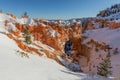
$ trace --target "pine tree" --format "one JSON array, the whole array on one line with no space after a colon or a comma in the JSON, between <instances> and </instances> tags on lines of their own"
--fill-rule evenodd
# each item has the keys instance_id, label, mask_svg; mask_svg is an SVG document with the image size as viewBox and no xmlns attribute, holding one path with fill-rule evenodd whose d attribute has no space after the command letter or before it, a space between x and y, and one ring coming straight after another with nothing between
<instances>
[{"instance_id":1,"label":"pine tree","mask_svg":"<svg viewBox=\"0 0 120 80\"><path fill-rule=\"evenodd\" d=\"M32 43L30 34L27 28L25 28L23 33L25 33L23 35L25 39L25 41L27 44L31 44Z\"/></svg>"},{"instance_id":2,"label":"pine tree","mask_svg":"<svg viewBox=\"0 0 120 80\"><path fill-rule=\"evenodd\" d=\"M100 63L100 66L97 66L97 70L98 70L97 74L102 76L107 77L110 73L111 75L111 69L110 71L111 66L110 55L109 51L108 54L105 59L104 59L102 63Z\"/></svg>"},{"instance_id":3,"label":"pine tree","mask_svg":"<svg viewBox=\"0 0 120 80\"><path fill-rule=\"evenodd\" d=\"M22 17L28 18L28 16L27 12L24 12L23 16Z\"/></svg>"},{"instance_id":4,"label":"pine tree","mask_svg":"<svg viewBox=\"0 0 120 80\"><path fill-rule=\"evenodd\" d=\"M120 8L119 7L118 12L120 12Z\"/></svg>"}]
</instances>

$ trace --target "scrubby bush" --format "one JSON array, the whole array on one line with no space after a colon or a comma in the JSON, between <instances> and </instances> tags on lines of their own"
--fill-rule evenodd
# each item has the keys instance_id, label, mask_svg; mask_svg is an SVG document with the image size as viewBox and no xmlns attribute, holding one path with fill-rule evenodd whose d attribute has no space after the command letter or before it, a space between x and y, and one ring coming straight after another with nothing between
<instances>
[{"instance_id":1,"label":"scrubby bush","mask_svg":"<svg viewBox=\"0 0 120 80\"><path fill-rule=\"evenodd\" d=\"M15 52L19 53L20 56L23 57L29 58L29 55L26 53L18 50Z\"/></svg>"},{"instance_id":2,"label":"scrubby bush","mask_svg":"<svg viewBox=\"0 0 120 80\"><path fill-rule=\"evenodd\" d=\"M114 52L112 53L115 54L119 54L118 48L115 48Z\"/></svg>"},{"instance_id":3,"label":"scrubby bush","mask_svg":"<svg viewBox=\"0 0 120 80\"><path fill-rule=\"evenodd\" d=\"M95 50L97 52L100 50L96 47Z\"/></svg>"}]
</instances>

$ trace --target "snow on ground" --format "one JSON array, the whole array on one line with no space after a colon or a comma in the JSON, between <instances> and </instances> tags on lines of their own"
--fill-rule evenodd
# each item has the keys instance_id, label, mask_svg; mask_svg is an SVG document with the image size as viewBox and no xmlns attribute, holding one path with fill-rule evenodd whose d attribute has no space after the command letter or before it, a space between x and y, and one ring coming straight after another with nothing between
<instances>
[{"instance_id":1,"label":"snow on ground","mask_svg":"<svg viewBox=\"0 0 120 80\"><path fill-rule=\"evenodd\" d=\"M50 52L54 52L55 51L54 48L51 47L47 45L40 42L34 42L36 43L42 47L43 48L49 51Z\"/></svg>"},{"instance_id":2,"label":"snow on ground","mask_svg":"<svg viewBox=\"0 0 120 80\"><path fill-rule=\"evenodd\" d=\"M0 22L5 22L3 21L8 20L12 22L15 20L15 19L8 15L4 13L0 13Z\"/></svg>"},{"instance_id":3,"label":"snow on ground","mask_svg":"<svg viewBox=\"0 0 120 80\"><path fill-rule=\"evenodd\" d=\"M31 18L17 18L16 21L17 23L30 25L36 25L36 22Z\"/></svg>"},{"instance_id":4,"label":"snow on ground","mask_svg":"<svg viewBox=\"0 0 120 80\"><path fill-rule=\"evenodd\" d=\"M120 12L118 12L118 13L110 15L111 16L105 17L103 18L112 19L120 19Z\"/></svg>"},{"instance_id":5,"label":"snow on ground","mask_svg":"<svg viewBox=\"0 0 120 80\"><path fill-rule=\"evenodd\" d=\"M0 21L0 32L6 32L5 28L4 27L4 23Z\"/></svg>"},{"instance_id":6,"label":"snow on ground","mask_svg":"<svg viewBox=\"0 0 120 80\"><path fill-rule=\"evenodd\" d=\"M71 70L76 71L80 71L80 65L70 62L64 60L60 57L58 55L58 58L64 66Z\"/></svg>"},{"instance_id":7,"label":"snow on ground","mask_svg":"<svg viewBox=\"0 0 120 80\"><path fill-rule=\"evenodd\" d=\"M119 36L120 32L120 28L118 29L111 30L107 28L103 28L99 29L91 30L85 31L87 32L82 35L86 36L90 37L88 38L95 39L97 41L106 43L112 46L120 49L120 34Z\"/></svg>"},{"instance_id":8,"label":"snow on ground","mask_svg":"<svg viewBox=\"0 0 120 80\"><path fill-rule=\"evenodd\" d=\"M11 30L16 31L16 28L13 23L16 22L16 19L15 19L8 15L3 13L0 13L0 32L2 32L9 33L7 32ZM8 26L5 26L5 22L6 20L11 21L6 25Z\"/></svg>"},{"instance_id":9,"label":"snow on ground","mask_svg":"<svg viewBox=\"0 0 120 80\"><path fill-rule=\"evenodd\" d=\"M15 43L15 42L6 37L6 35L0 34L0 80L78 80L82 79L82 75L84 77L82 74L78 73L79 74L70 71L65 68L54 61L46 58L39 57L36 55L32 55L34 54L29 55L30 58L28 58L22 57L16 54L16 50L20 50L19 49Z\"/></svg>"}]
</instances>

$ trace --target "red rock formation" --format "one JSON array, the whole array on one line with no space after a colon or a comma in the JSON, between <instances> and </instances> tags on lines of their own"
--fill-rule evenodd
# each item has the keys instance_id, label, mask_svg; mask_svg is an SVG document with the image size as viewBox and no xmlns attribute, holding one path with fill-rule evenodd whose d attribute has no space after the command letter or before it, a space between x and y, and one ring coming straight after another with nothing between
<instances>
[{"instance_id":1,"label":"red rock formation","mask_svg":"<svg viewBox=\"0 0 120 80\"><path fill-rule=\"evenodd\" d=\"M21 32L23 32L25 28L25 26L23 24L15 23L16 28Z\"/></svg>"},{"instance_id":2,"label":"red rock formation","mask_svg":"<svg viewBox=\"0 0 120 80\"><path fill-rule=\"evenodd\" d=\"M15 38L11 35L13 34L7 34L7 35L10 39L14 39Z\"/></svg>"},{"instance_id":3,"label":"red rock formation","mask_svg":"<svg viewBox=\"0 0 120 80\"><path fill-rule=\"evenodd\" d=\"M19 38L23 37L21 36L19 31L10 31L10 33L11 33L18 38Z\"/></svg>"},{"instance_id":4,"label":"red rock formation","mask_svg":"<svg viewBox=\"0 0 120 80\"><path fill-rule=\"evenodd\" d=\"M35 41L39 41L55 49L55 52L52 52L52 53L45 49L43 49L43 50L48 58L54 59L54 60L58 61L57 56L60 55L64 55L64 47L65 43L67 40L71 40L73 44L72 49L73 52L72 53L70 56L71 60L74 62L79 64L81 59L81 56L83 56L87 59L86 62L87 63L89 62L90 58L90 53L89 49L86 45L82 44L81 45L81 40L82 26L80 24L74 23L72 26L68 27L63 27L58 24L55 24L49 23L41 20L37 22L39 23L37 24L42 23L48 26L44 27L40 25L34 26L36 25L28 26L27 27L27 28L30 34L34 39ZM31 53L33 52L41 56L42 55L38 50L38 49L30 47L24 44L24 42L20 40L16 40L12 35L14 35L15 36L19 38L20 35L19 34L23 32L26 26L24 25L20 25L22 24L15 23L15 25L18 30L19 31L13 32L10 33L12 34L11 36L9 33L8 37L13 38L13 41L14 39L18 46L18 47L27 52ZM56 31L56 37L51 36L52 32L51 34L52 31ZM40 47L40 45L34 44L35 46ZM21 36L22 38L22 35Z\"/></svg>"},{"instance_id":5,"label":"red rock formation","mask_svg":"<svg viewBox=\"0 0 120 80\"><path fill-rule=\"evenodd\" d=\"M99 23L99 28L109 27L108 23L109 25L109 20L107 19L102 19L94 18L86 21L86 25L84 27L83 31L88 30L90 30L95 29L95 25L93 24L98 23Z\"/></svg>"},{"instance_id":6,"label":"red rock formation","mask_svg":"<svg viewBox=\"0 0 120 80\"><path fill-rule=\"evenodd\" d=\"M86 57L87 61L87 64L89 62L90 58L90 51L88 47L84 44L81 44L81 39L79 38L72 38L74 39L69 39L71 40L73 44L72 49L72 51L75 51L70 55L73 59L73 62L75 60L78 64L81 56L82 56Z\"/></svg>"},{"instance_id":7,"label":"red rock formation","mask_svg":"<svg viewBox=\"0 0 120 80\"><path fill-rule=\"evenodd\" d=\"M5 20L5 27L8 25L9 21L10 20Z\"/></svg>"},{"instance_id":8,"label":"red rock formation","mask_svg":"<svg viewBox=\"0 0 120 80\"><path fill-rule=\"evenodd\" d=\"M38 50L38 49L30 47L29 47L26 45L20 40L15 40L18 45L18 47L27 52L30 53L34 52L40 56L42 56L42 55Z\"/></svg>"},{"instance_id":9,"label":"red rock formation","mask_svg":"<svg viewBox=\"0 0 120 80\"><path fill-rule=\"evenodd\" d=\"M110 29L115 29L120 28L120 22L110 21L108 24Z\"/></svg>"}]
</instances>

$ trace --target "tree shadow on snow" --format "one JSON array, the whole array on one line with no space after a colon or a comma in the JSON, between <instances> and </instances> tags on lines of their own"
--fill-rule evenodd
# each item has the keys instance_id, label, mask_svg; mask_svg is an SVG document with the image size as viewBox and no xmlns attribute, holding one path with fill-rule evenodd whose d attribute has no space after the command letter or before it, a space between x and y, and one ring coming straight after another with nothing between
<instances>
[{"instance_id":1,"label":"tree shadow on snow","mask_svg":"<svg viewBox=\"0 0 120 80\"><path fill-rule=\"evenodd\" d=\"M80 77L80 79L79 79L77 80L81 80L81 78L85 78L84 77L87 75L79 72L73 72L69 70L59 70L62 72L69 74L74 75L78 77ZM83 79L83 80L84 80L85 79Z\"/></svg>"},{"instance_id":2,"label":"tree shadow on snow","mask_svg":"<svg viewBox=\"0 0 120 80\"><path fill-rule=\"evenodd\" d=\"M62 72L73 75L77 76L79 78L80 76L80 79L74 79L77 80L112 80L114 79L110 79L96 76L90 76L86 74L78 72L73 72L69 70L59 70Z\"/></svg>"}]
</instances>

